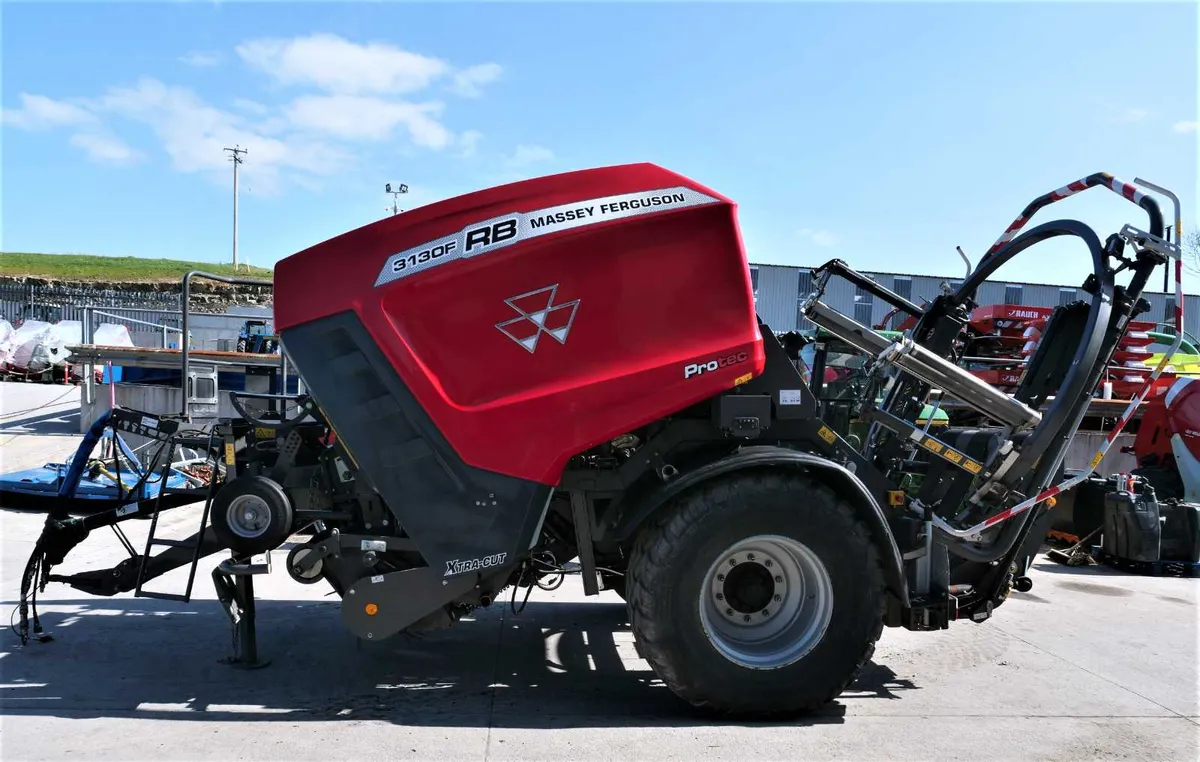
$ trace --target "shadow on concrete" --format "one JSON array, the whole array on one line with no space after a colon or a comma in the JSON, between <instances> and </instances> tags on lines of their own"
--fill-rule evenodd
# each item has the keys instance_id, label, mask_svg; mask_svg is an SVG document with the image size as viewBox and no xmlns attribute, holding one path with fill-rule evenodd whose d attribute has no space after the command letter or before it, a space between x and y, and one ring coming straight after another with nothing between
<instances>
[{"instance_id":1,"label":"shadow on concrete","mask_svg":"<svg viewBox=\"0 0 1200 762\"><path fill-rule=\"evenodd\" d=\"M1075 566L1070 566L1050 560L1043 555L1038 557L1032 564L1032 570L1035 574L1042 573L1071 576L1112 577L1122 577L1129 576L1125 573L1102 564L1095 564Z\"/></svg>"},{"instance_id":2,"label":"shadow on concrete","mask_svg":"<svg viewBox=\"0 0 1200 762\"><path fill-rule=\"evenodd\" d=\"M71 410L56 412L50 412L2 422L0 426L0 435L72 436L80 436L80 412L77 408ZM68 457L75 448L71 448L63 454L63 458Z\"/></svg>"},{"instance_id":3,"label":"shadow on concrete","mask_svg":"<svg viewBox=\"0 0 1200 762\"><path fill-rule=\"evenodd\" d=\"M375 643L358 641L342 628L337 601L260 601L258 609L259 655L272 663L260 670L238 670L218 662L232 653L231 628L217 601L206 600L187 605L143 599L121 599L40 601L41 606L68 607L67 611L43 612L42 624L55 640L21 647L14 633L7 633L2 710L4 714L84 718L129 717L172 720L296 722L369 719L409 726L555 728L736 724L695 711L668 691L634 652L622 602L532 603L515 616L507 599L448 629ZM895 699L918 687L881 665L870 662L857 681L836 701L816 713L782 725L803 726L843 722L848 702L870 699Z\"/></svg>"}]
</instances>

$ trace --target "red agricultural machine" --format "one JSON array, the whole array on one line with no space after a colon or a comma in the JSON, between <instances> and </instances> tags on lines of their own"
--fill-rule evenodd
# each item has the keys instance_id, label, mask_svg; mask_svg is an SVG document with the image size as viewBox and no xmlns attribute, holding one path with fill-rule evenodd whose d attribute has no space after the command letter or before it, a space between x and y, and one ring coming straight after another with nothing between
<instances>
[{"instance_id":1,"label":"red agricultural machine","mask_svg":"<svg viewBox=\"0 0 1200 762\"><path fill-rule=\"evenodd\" d=\"M1165 239L1162 213L1150 193L1101 172L1033 201L960 286L920 308L835 259L816 270L815 291L801 307L807 319L870 355L871 369L856 415L870 421L870 433L855 447L824 423L787 342L758 319L734 202L684 176L639 163L547 176L465 195L372 223L288 257L275 270L275 321L284 351L304 381L305 393L273 397L289 414L252 411L265 395L231 394L242 415L204 429L174 417L114 409L111 426L210 452L216 473L205 493L202 525L191 540L156 540L159 505L149 500L85 518L51 514L22 581L21 632L26 637L32 592L55 580L101 596L143 590L148 579L227 548L233 552L213 573L223 600L244 613L253 591L228 581L259 571L251 560L303 532L286 565L298 583L325 582L340 596L342 622L366 641L451 624L472 610L579 572L586 595L609 590L625 599L638 651L673 692L694 705L741 716L784 715L817 708L840 694L869 659L884 626L924 631L987 620L1006 600L1036 525L1063 486L1062 460L1091 394L1136 317L1149 308L1141 293L1155 269L1179 260L1179 245ZM1048 238L1073 237L1093 270L1081 287L1089 297L1051 312L1020 383L1007 394L956 365L958 342L969 327L977 289L1008 261ZM1115 191L1147 216L1147 230L1127 226L1103 239L1078 220L1054 220L1024 230L1036 210L1090 186ZM112 569L62 576L48 573L91 530L136 518L153 519L147 549ZM863 287L913 319L911 331L894 340L826 306L823 293L836 277ZM931 432L917 418L933 392L973 408L986 424Z\"/></svg>"}]
</instances>

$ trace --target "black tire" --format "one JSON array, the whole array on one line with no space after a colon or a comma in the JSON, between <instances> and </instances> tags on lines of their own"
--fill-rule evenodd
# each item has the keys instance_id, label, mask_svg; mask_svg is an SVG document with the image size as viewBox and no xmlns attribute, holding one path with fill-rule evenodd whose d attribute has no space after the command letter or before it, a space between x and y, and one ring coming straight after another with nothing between
<instances>
[{"instance_id":1,"label":"black tire","mask_svg":"<svg viewBox=\"0 0 1200 762\"><path fill-rule=\"evenodd\" d=\"M256 475L239 477L221 486L213 500L210 515L210 522L215 535L223 544L238 554L251 555L278 548L291 534L294 514L290 501L279 484L268 478ZM239 499L246 496L258 498L249 507L257 517L251 523L233 515L231 509Z\"/></svg>"},{"instance_id":2,"label":"black tire","mask_svg":"<svg viewBox=\"0 0 1200 762\"><path fill-rule=\"evenodd\" d=\"M308 585L320 583L324 578L323 571L323 561L318 560L306 577L300 570L296 562L301 555L314 551L312 544L301 544L291 549L286 560L286 566L290 577L298 583Z\"/></svg>"},{"instance_id":3,"label":"black tire","mask_svg":"<svg viewBox=\"0 0 1200 762\"><path fill-rule=\"evenodd\" d=\"M883 627L884 583L878 553L865 526L856 519L853 508L822 483L797 472L755 470L722 477L687 492L662 509L641 532L631 555L627 577L629 620L641 655L674 693L692 705L721 714L763 719L795 715L815 710L835 699L856 677L872 655ZM701 593L716 595L705 578L726 549L744 538L774 534L802 544L817 557L826 571L828 624L807 653L788 664L766 669L745 667L725 655L710 640L703 623ZM811 600L806 582L798 599Z\"/></svg>"}]
</instances>

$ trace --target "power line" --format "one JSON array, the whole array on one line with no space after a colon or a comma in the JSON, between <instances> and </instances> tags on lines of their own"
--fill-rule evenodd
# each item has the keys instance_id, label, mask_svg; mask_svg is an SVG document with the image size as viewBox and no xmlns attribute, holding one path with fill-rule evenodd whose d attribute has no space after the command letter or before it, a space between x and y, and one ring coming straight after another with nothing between
<instances>
[{"instance_id":1,"label":"power line","mask_svg":"<svg viewBox=\"0 0 1200 762\"><path fill-rule=\"evenodd\" d=\"M233 265L236 272L238 267L238 166L244 161L240 155L248 153L248 149L240 149L236 144L234 148L224 148L223 151L230 153L234 168L233 177Z\"/></svg>"}]
</instances>

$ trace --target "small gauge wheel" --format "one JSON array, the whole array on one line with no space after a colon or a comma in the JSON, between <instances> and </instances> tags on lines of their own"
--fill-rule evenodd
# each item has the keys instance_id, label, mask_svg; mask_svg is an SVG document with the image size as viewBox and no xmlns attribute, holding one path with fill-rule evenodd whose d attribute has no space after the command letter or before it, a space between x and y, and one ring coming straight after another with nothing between
<instances>
[{"instance_id":1,"label":"small gauge wheel","mask_svg":"<svg viewBox=\"0 0 1200 762\"><path fill-rule=\"evenodd\" d=\"M292 505L280 485L265 477L256 475L239 477L221 487L213 501L210 516L212 530L223 545L240 554L257 554L280 547L291 533L293 521Z\"/></svg>"},{"instance_id":2,"label":"small gauge wheel","mask_svg":"<svg viewBox=\"0 0 1200 762\"><path fill-rule=\"evenodd\" d=\"M323 580L323 561L319 559L307 570L303 570L299 565L301 560L310 553L316 552L311 545L300 545L293 548L289 553L286 560L286 568L292 579L302 584L314 584Z\"/></svg>"}]
</instances>

